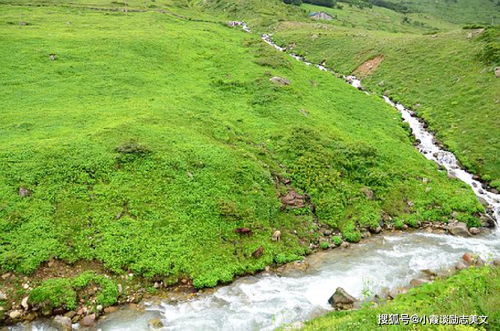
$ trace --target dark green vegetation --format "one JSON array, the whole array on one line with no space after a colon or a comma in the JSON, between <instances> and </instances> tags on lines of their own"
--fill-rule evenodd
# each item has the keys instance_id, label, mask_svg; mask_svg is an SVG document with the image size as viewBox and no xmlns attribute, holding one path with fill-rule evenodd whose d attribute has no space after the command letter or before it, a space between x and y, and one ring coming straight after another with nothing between
<instances>
[{"instance_id":1,"label":"dark green vegetation","mask_svg":"<svg viewBox=\"0 0 500 331\"><path fill-rule=\"evenodd\" d=\"M90 272L85 272L73 278L55 278L49 279L41 283L41 285L33 289L29 298L29 302L35 304L40 304L44 308L56 308L61 307L68 310L74 310L77 306L78 292L91 286L97 287L97 293L91 293L96 296L95 304L105 306L116 304L119 293L117 285L111 280L103 276Z\"/></svg>"},{"instance_id":2,"label":"dark green vegetation","mask_svg":"<svg viewBox=\"0 0 500 331\"><path fill-rule=\"evenodd\" d=\"M418 115L425 119L440 141L456 154L463 165L489 182L493 187L500 188L500 122L498 114L500 79L495 78L494 68L500 64L500 34L498 26L481 28L483 10L493 15L498 14L498 7L491 2L475 1L466 6L464 1L448 2L446 6L452 7L443 18L437 18L443 13L432 5L424 6L425 1L407 1L408 6L419 3L418 10L405 14L379 7L363 8L345 6L341 9L321 8L336 18L332 21L325 21L321 24L306 22L282 22L276 28L275 39L283 44L294 44L293 51L304 55L310 60L317 63L324 61L335 70L344 74L354 73L362 78L365 86L379 94L383 93L414 109ZM365 62L376 59L381 61L380 65L361 67ZM318 6L305 5L301 6L311 12L321 10ZM474 22L464 29L452 22ZM475 17L471 11L469 17L464 13L468 7L474 8Z\"/></svg>"},{"instance_id":3,"label":"dark green vegetation","mask_svg":"<svg viewBox=\"0 0 500 331\"><path fill-rule=\"evenodd\" d=\"M458 316L465 315L489 316L486 329L496 330L500 322L500 314L498 309L500 302L498 294L500 290L500 268L490 267L472 268L464 270L449 278L440 280L411 289L407 294L400 295L395 299L375 307L369 304L357 311L344 311L334 312L306 323L304 330L372 330L378 327L378 314L416 314L420 316L443 315L449 315L451 311ZM448 330L446 326L429 325L423 326L411 326L411 330ZM399 325L381 327L381 329L400 330L408 330L410 326ZM459 330L476 329L471 327L463 326ZM454 327L449 327L458 330L458 326Z\"/></svg>"}]
</instances>

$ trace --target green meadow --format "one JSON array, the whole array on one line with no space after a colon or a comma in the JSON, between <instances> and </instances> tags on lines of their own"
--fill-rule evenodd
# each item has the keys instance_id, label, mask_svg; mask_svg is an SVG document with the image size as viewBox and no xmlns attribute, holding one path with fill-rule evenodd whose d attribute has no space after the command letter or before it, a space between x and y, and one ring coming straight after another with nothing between
<instances>
[{"instance_id":1,"label":"green meadow","mask_svg":"<svg viewBox=\"0 0 500 331\"><path fill-rule=\"evenodd\" d=\"M359 241L359 228L378 225L382 215L390 215L396 226L417 225L420 220L446 221L451 213L474 226L482 208L468 187L450 178L416 151L398 113L377 97L365 95L336 78L291 60L262 43L258 36L229 28L221 23L196 22L159 12L109 12L52 5L40 7L3 5L0 18L2 41L0 103L2 108L0 127L0 270L29 274L51 257L66 261L95 260L114 273L129 271L146 276L160 276L174 284L179 277L190 277L198 288L232 280L233 276L264 269L265 265L293 260L309 251L309 243L317 240L317 222L340 231L346 241ZM282 208L279 196L291 190L310 195L310 205L303 208ZM268 80L275 75L291 80L289 86L277 86ZM251 236L239 235L234 229L246 227L252 230ZM271 233L280 229L282 241L271 241ZM28 189L31 194L21 198L19 188ZM263 256L251 256L262 245ZM374 192L374 198L367 198L366 189ZM276 177L291 180L286 185Z\"/></svg>"},{"instance_id":2,"label":"green meadow","mask_svg":"<svg viewBox=\"0 0 500 331\"><path fill-rule=\"evenodd\" d=\"M452 18L435 18L442 12L430 10L404 14L378 7L364 8L350 7L344 4L342 9L333 9L308 5L301 6L310 11L326 11L334 17L333 21L315 22L303 22L291 21L278 23L275 28L275 39L280 43L294 46L293 51L300 54L317 63L326 61L327 66L343 74L350 74L367 61L377 57L383 57L383 62L369 74L361 76L365 87L380 94L385 94L411 108L427 122L439 141L456 154L463 165L496 188L500 188L500 123L498 115L500 80L495 77L494 69L500 62L499 42L500 34L497 26L482 28L476 24L474 29L463 29L461 25L454 24ZM454 17L467 17L466 22L482 22L481 10L475 17L463 16L459 10ZM458 1L455 6L462 8L463 2ZM475 6L487 8L478 2ZM450 9L450 16L455 12Z\"/></svg>"}]
</instances>

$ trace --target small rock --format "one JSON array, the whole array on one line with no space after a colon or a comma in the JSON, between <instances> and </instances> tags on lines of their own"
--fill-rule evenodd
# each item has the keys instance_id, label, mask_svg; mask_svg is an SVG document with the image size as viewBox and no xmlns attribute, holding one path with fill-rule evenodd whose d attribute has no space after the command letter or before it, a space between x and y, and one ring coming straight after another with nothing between
<instances>
[{"instance_id":1,"label":"small rock","mask_svg":"<svg viewBox=\"0 0 500 331\"><path fill-rule=\"evenodd\" d=\"M264 252L264 248L265 247L261 246L255 250L252 254L252 255L254 258L258 258L262 256Z\"/></svg>"},{"instance_id":2,"label":"small rock","mask_svg":"<svg viewBox=\"0 0 500 331\"><path fill-rule=\"evenodd\" d=\"M0 300L7 300L7 295L5 293L1 292L0 293Z\"/></svg>"},{"instance_id":3,"label":"small rock","mask_svg":"<svg viewBox=\"0 0 500 331\"><path fill-rule=\"evenodd\" d=\"M27 296L23 298L21 302L21 306L26 310L30 309L29 308L29 304L28 302L29 296Z\"/></svg>"},{"instance_id":4,"label":"small rock","mask_svg":"<svg viewBox=\"0 0 500 331\"><path fill-rule=\"evenodd\" d=\"M54 324L60 329L63 331L71 331L72 329L72 321L70 317L58 315L53 320Z\"/></svg>"},{"instance_id":5,"label":"small rock","mask_svg":"<svg viewBox=\"0 0 500 331\"><path fill-rule=\"evenodd\" d=\"M50 308L44 308L42 311L42 315L44 316L48 316L52 315L52 309Z\"/></svg>"},{"instance_id":6,"label":"small rock","mask_svg":"<svg viewBox=\"0 0 500 331\"><path fill-rule=\"evenodd\" d=\"M32 193L29 189L22 187L20 187L18 191L19 196L23 198L30 196Z\"/></svg>"},{"instance_id":7,"label":"small rock","mask_svg":"<svg viewBox=\"0 0 500 331\"><path fill-rule=\"evenodd\" d=\"M481 259L482 258L478 256L475 260L474 263L477 266L484 266L485 264L485 262Z\"/></svg>"},{"instance_id":8,"label":"small rock","mask_svg":"<svg viewBox=\"0 0 500 331\"><path fill-rule=\"evenodd\" d=\"M412 279L410 282L410 286L413 287L419 286L426 283L429 283L429 280L423 279Z\"/></svg>"},{"instance_id":9,"label":"small rock","mask_svg":"<svg viewBox=\"0 0 500 331\"><path fill-rule=\"evenodd\" d=\"M438 274L434 271L429 269L424 269L420 271L428 277L436 277L437 275Z\"/></svg>"},{"instance_id":10,"label":"small rock","mask_svg":"<svg viewBox=\"0 0 500 331\"><path fill-rule=\"evenodd\" d=\"M474 258L472 254L470 253L465 253L462 257L463 261L464 261L468 264L472 264L474 262Z\"/></svg>"},{"instance_id":11,"label":"small rock","mask_svg":"<svg viewBox=\"0 0 500 331\"><path fill-rule=\"evenodd\" d=\"M378 226L374 228L370 227L369 230L370 231L375 234L380 234L378 233L382 232L382 227L380 226Z\"/></svg>"},{"instance_id":12,"label":"small rock","mask_svg":"<svg viewBox=\"0 0 500 331\"><path fill-rule=\"evenodd\" d=\"M500 67L496 67L495 70L495 76L496 78L500 78Z\"/></svg>"},{"instance_id":13,"label":"small rock","mask_svg":"<svg viewBox=\"0 0 500 331\"><path fill-rule=\"evenodd\" d=\"M275 241L280 241L281 236L281 232L278 230L274 232L272 236L272 240Z\"/></svg>"},{"instance_id":14,"label":"small rock","mask_svg":"<svg viewBox=\"0 0 500 331\"><path fill-rule=\"evenodd\" d=\"M469 231L472 235L476 235L480 233L480 230L479 229L475 227L471 227L470 229L469 227Z\"/></svg>"},{"instance_id":15,"label":"small rock","mask_svg":"<svg viewBox=\"0 0 500 331\"><path fill-rule=\"evenodd\" d=\"M252 234L252 230L248 228L238 228L234 230L236 231L235 232L239 234L246 235L250 235Z\"/></svg>"},{"instance_id":16,"label":"small rock","mask_svg":"<svg viewBox=\"0 0 500 331\"><path fill-rule=\"evenodd\" d=\"M343 241L340 246L340 248L348 248L350 245L348 242L344 241Z\"/></svg>"},{"instance_id":17,"label":"small rock","mask_svg":"<svg viewBox=\"0 0 500 331\"><path fill-rule=\"evenodd\" d=\"M85 327L90 327L94 325L96 320L96 314L91 314L86 316L80 321L80 325L81 325Z\"/></svg>"},{"instance_id":18,"label":"small rock","mask_svg":"<svg viewBox=\"0 0 500 331\"><path fill-rule=\"evenodd\" d=\"M4 280L7 280L9 277L10 279L11 273L6 273L4 274L0 277Z\"/></svg>"},{"instance_id":19,"label":"small rock","mask_svg":"<svg viewBox=\"0 0 500 331\"><path fill-rule=\"evenodd\" d=\"M37 317L37 313L35 312L30 312L22 318L24 319L22 320L30 322L36 319Z\"/></svg>"},{"instance_id":20,"label":"small rock","mask_svg":"<svg viewBox=\"0 0 500 331\"><path fill-rule=\"evenodd\" d=\"M96 308L97 313L98 312L102 312L103 310L103 306L101 305L97 305Z\"/></svg>"},{"instance_id":21,"label":"small rock","mask_svg":"<svg viewBox=\"0 0 500 331\"><path fill-rule=\"evenodd\" d=\"M118 311L119 308L115 306L112 306L104 308L104 312L107 313L112 313Z\"/></svg>"},{"instance_id":22,"label":"small rock","mask_svg":"<svg viewBox=\"0 0 500 331\"><path fill-rule=\"evenodd\" d=\"M389 291L388 297L392 299L395 299L398 295L407 293L408 289L405 287L400 287L393 289Z\"/></svg>"},{"instance_id":23,"label":"small rock","mask_svg":"<svg viewBox=\"0 0 500 331\"><path fill-rule=\"evenodd\" d=\"M457 236L469 236L471 235L468 230L466 224L462 222L454 222L448 225L448 230L450 234Z\"/></svg>"},{"instance_id":24,"label":"small rock","mask_svg":"<svg viewBox=\"0 0 500 331\"><path fill-rule=\"evenodd\" d=\"M277 76L270 78L270 81L277 85L284 86L286 86L290 85L291 82L287 79L280 77Z\"/></svg>"},{"instance_id":25,"label":"small rock","mask_svg":"<svg viewBox=\"0 0 500 331\"><path fill-rule=\"evenodd\" d=\"M463 261L459 261L455 266L455 269L459 271L467 268L467 266Z\"/></svg>"},{"instance_id":26,"label":"small rock","mask_svg":"<svg viewBox=\"0 0 500 331\"><path fill-rule=\"evenodd\" d=\"M49 58L51 61L55 61L57 59L57 55L55 54L49 54Z\"/></svg>"},{"instance_id":27,"label":"small rock","mask_svg":"<svg viewBox=\"0 0 500 331\"><path fill-rule=\"evenodd\" d=\"M478 196L480 197L477 197L478 201L485 207L487 207L485 208L489 207L489 204L487 200L482 197Z\"/></svg>"},{"instance_id":28,"label":"small rock","mask_svg":"<svg viewBox=\"0 0 500 331\"><path fill-rule=\"evenodd\" d=\"M495 220L490 216L486 214L482 214L480 217L481 221L483 226L490 228L494 228L496 225Z\"/></svg>"},{"instance_id":29,"label":"small rock","mask_svg":"<svg viewBox=\"0 0 500 331\"><path fill-rule=\"evenodd\" d=\"M149 327L153 329L159 329L164 327L164 325L161 319L159 318L155 318L148 321L148 323Z\"/></svg>"},{"instance_id":30,"label":"small rock","mask_svg":"<svg viewBox=\"0 0 500 331\"><path fill-rule=\"evenodd\" d=\"M64 317L67 317L71 319L76 315L76 312L74 311L70 311L66 313L65 312Z\"/></svg>"},{"instance_id":31,"label":"small rock","mask_svg":"<svg viewBox=\"0 0 500 331\"><path fill-rule=\"evenodd\" d=\"M330 297L328 301L334 308L339 309L349 309L357 300L357 299L347 293L343 288L339 287L338 287L333 295Z\"/></svg>"},{"instance_id":32,"label":"small rock","mask_svg":"<svg viewBox=\"0 0 500 331\"><path fill-rule=\"evenodd\" d=\"M10 319L15 320L19 318L20 316L21 318L22 312L19 310L14 310L9 313L9 315Z\"/></svg>"},{"instance_id":33,"label":"small rock","mask_svg":"<svg viewBox=\"0 0 500 331\"><path fill-rule=\"evenodd\" d=\"M333 231L328 230L324 230L326 231L323 231L323 235L326 236L331 236L332 232Z\"/></svg>"}]
</instances>

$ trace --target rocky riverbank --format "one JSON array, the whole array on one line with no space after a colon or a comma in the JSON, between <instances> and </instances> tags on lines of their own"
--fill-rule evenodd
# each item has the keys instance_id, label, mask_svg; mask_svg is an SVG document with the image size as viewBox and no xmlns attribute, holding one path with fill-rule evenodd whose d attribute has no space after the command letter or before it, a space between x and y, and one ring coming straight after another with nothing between
<instances>
[{"instance_id":1,"label":"rocky riverbank","mask_svg":"<svg viewBox=\"0 0 500 331\"><path fill-rule=\"evenodd\" d=\"M66 328L70 325L78 324L82 327L90 327L96 324L100 317L116 311L122 307L127 306L131 309L142 309L141 302L164 300L172 303L187 300L215 291L217 289L195 289L190 279L184 278L176 284L167 284L160 280L151 280L136 276L131 273L119 276L104 272L98 264L77 263L77 265L68 265L61 261L49 261L33 278L7 273L0 276L5 285L0 292L0 299L10 302L10 309L2 311L2 318L0 323L7 325L29 322L39 318L53 318L53 324ZM100 293L101 288L95 284L90 285L78 294L78 305L73 309L68 309L62 306L56 307L50 307L43 303L33 303L29 294L42 282L54 276L53 270L59 270L58 277L71 278L90 268L103 273L116 285L118 293L116 302L108 306L97 303L97 297ZM379 227L362 229L362 238L359 243L363 244L373 236L393 234L401 234L408 231L425 231L426 233L445 234L468 237L486 233L492 230L495 224L492 218L486 214L481 216L483 226L479 228L467 228L467 224L453 220L448 223L438 222L420 222L418 228L410 228L406 225L395 226L389 217L381 221ZM358 243L350 243L341 239L341 234L324 226L318 226L318 240L310 243L311 253L335 249L345 250ZM306 271L310 267L307 259L286 264L268 266L262 271L284 276L295 271ZM15 288L22 288L25 294L21 296L7 296L15 292Z\"/></svg>"}]
</instances>

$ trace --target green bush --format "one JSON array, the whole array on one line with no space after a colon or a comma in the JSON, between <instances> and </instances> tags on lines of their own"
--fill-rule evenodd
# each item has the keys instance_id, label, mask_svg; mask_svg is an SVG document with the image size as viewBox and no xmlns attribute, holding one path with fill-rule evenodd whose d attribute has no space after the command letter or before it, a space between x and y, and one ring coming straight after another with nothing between
<instances>
[{"instance_id":1,"label":"green bush","mask_svg":"<svg viewBox=\"0 0 500 331\"><path fill-rule=\"evenodd\" d=\"M343 239L339 236L333 236L331 239L333 243L337 246L339 246L341 243L342 245Z\"/></svg>"},{"instance_id":2,"label":"green bush","mask_svg":"<svg viewBox=\"0 0 500 331\"><path fill-rule=\"evenodd\" d=\"M39 286L32 290L29 297L29 301L35 304L41 304L49 308L61 307L68 310L75 309L77 304L77 294L73 287L70 279L61 278L59 279L50 279L45 281Z\"/></svg>"},{"instance_id":3,"label":"green bush","mask_svg":"<svg viewBox=\"0 0 500 331\"><path fill-rule=\"evenodd\" d=\"M46 307L51 308L63 308L69 310L76 309L78 293L90 285L97 285L98 289L96 296L96 304L104 305L104 307L112 305L116 303L119 295L118 287L114 281L102 275L98 275L89 271L81 274L73 278L65 278L49 279L42 282L42 284L32 290L29 297L29 301L36 304L41 304Z\"/></svg>"}]
</instances>

